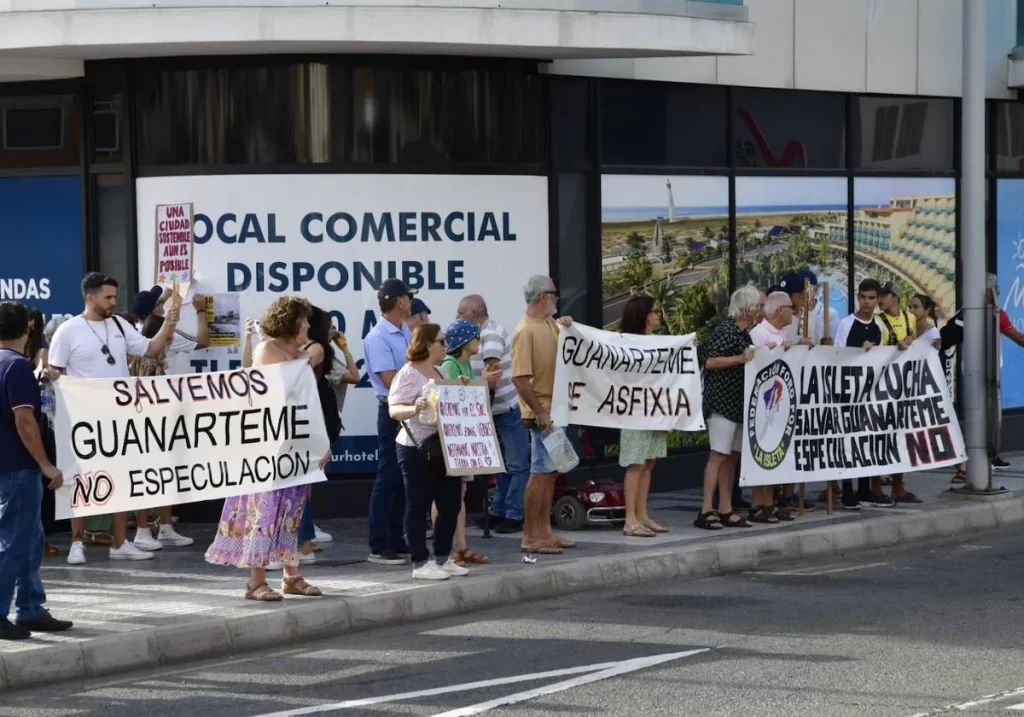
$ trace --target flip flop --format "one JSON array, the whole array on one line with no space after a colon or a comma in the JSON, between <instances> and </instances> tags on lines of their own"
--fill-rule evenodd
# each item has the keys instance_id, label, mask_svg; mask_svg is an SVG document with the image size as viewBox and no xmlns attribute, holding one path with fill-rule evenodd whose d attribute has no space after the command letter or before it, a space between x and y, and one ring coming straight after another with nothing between
<instances>
[{"instance_id":1,"label":"flip flop","mask_svg":"<svg viewBox=\"0 0 1024 717\"><path fill-rule=\"evenodd\" d=\"M570 540L560 537L556 537L554 543L558 547L564 549L571 549L576 548L576 543Z\"/></svg>"},{"instance_id":2,"label":"flip flop","mask_svg":"<svg viewBox=\"0 0 1024 717\"><path fill-rule=\"evenodd\" d=\"M530 553L544 555L558 555L563 554L563 550L556 545L547 544L549 545L539 545L532 548L521 547L521 553Z\"/></svg>"}]
</instances>

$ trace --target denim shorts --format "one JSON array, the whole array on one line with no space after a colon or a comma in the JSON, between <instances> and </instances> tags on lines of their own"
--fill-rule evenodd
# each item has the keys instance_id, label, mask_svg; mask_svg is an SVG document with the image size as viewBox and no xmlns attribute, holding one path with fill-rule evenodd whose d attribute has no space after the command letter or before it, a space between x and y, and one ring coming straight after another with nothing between
<instances>
[{"instance_id":1,"label":"denim shorts","mask_svg":"<svg viewBox=\"0 0 1024 717\"><path fill-rule=\"evenodd\" d=\"M531 474L552 474L557 472L555 465L543 443L543 439L546 434L544 430L530 429L531 443L531 463L530 470ZM555 428L556 431L563 431L559 428Z\"/></svg>"}]
</instances>

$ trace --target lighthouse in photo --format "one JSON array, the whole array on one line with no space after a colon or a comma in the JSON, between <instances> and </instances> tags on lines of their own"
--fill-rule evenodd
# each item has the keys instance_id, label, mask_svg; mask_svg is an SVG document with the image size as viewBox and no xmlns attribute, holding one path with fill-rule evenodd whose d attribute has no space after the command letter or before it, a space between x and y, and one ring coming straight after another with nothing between
<instances>
[{"instance_id":1,"label":"lighthouse in photo","mask_svg":"<svg viewBox=\"0 0 1024 717\"><path fill-rule=\"evenodd\" d=\"M666 180L666 184L668 195L668 220L671 224L676 221L675 205L673 197L671 180Z\"/></svg>"}]
</instances>

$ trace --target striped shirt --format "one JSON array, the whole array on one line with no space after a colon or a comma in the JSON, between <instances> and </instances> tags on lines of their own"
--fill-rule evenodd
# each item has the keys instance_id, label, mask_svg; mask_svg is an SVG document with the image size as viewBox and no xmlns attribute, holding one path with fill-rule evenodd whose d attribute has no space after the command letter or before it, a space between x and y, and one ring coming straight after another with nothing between
<instances>
[{"instance_id":1,"label":"striped shirt","mask_svg":"<svg viewBox=\"0 0 1024 717\"><path fill-rule=\"evenodd\" d=\"M496 387L492 408L493 415L503 415L518 406L518 395L511 379L511 343L509 334L503 327L489 318L481 327L481 349L479 354L474 355L471 359L472 366L475 373L482 376L484 369L484 363L486 359L499 359L502 375Z\"/></svg>"}]
</instances>

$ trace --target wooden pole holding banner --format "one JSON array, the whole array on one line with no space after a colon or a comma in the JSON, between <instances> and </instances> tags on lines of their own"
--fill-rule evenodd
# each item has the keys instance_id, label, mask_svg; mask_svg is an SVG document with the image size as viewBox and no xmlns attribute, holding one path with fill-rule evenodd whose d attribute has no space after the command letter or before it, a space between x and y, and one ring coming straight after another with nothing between
<instances>
[{"instance_id":1,"label":"wooden pole holding banner","mask_svg":"<svg viewBox=\"0 0 1024 717\"><path fill-rule=\"evenodd\" d=\"M830 339L830 295L829 282L824 282L822 286L823 288L823 326L822 339Z\"/></svg>"},{"instance_id":2,"label":"wooden pole holding banner","mask_svg":"<svg viewBox=\"0 0 1024 717\"><path fill-rule=\"evenodd\" d=\"M802 325L802 338L806 341L809 337L810 309L810 295L811 287L810 280L805 278L803 290L804 294ZM805 483L799 483L798 506L798 515L802 517L805 511Z\"/></svg>"}]
</instances>

